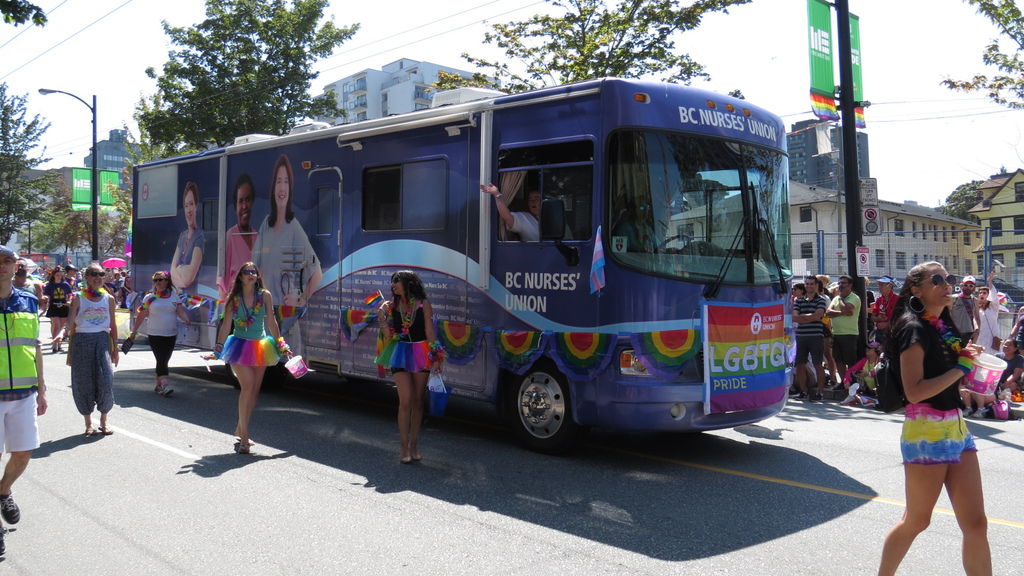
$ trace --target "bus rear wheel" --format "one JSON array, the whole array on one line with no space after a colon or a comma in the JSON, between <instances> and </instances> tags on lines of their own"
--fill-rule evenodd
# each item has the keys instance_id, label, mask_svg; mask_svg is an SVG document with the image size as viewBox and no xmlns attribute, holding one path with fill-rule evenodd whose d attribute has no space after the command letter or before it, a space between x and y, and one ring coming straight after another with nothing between
<instances>
[{"instance_id":1,"label":"bus rear wheel","mask_svg":"<svg viewBox=\"0 0 1024 576\"><path fill-rule=\"evenodd\" d=\"M515 376L509 389L512 414L512 423L518 436L530 449L545 453L556 454L566 452L575 446L584 430L574 421L567 382L563 375L549 366L543 363L536 366L523 376Z\"/></svg>"}]
</instances>

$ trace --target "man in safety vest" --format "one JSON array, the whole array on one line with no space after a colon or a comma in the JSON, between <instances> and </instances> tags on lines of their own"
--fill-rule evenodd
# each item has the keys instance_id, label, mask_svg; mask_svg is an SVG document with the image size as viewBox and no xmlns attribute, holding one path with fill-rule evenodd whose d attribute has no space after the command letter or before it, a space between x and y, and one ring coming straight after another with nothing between
<instances>
[{"instance_id":1,"label":"man in safety vest","mask_svg":"<svg viewBox=\"0 0 1024 576\"><path fill-rule=\"evenodd\" d=\"M12 485L27 467L33 451L40 445L36 418L47 411L46 388L43 375L42 355L39 340L38 302L35 294L14 288L13 281L17 266L17 254L5 246L0 246L0 442L10 455L0 481L0 516L6 524L16 524L20 519L20 510L11 496ZM0 523L0 555L5 552L4 535L6 531Z\"/></svg>"}]
</instances>

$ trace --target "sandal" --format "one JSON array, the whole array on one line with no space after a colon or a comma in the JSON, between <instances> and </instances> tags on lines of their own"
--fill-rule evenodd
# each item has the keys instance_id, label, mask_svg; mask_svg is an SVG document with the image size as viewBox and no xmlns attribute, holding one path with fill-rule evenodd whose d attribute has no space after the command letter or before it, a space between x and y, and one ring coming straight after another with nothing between
<instances>
[{"instance_id":1,"label":"sandal","mask_svg":"<svg viewBox=\"0 0 1024 576\"><path fill-rule=\"evenodd\" d=\"M239 441L234 444L234 451L238 454L249 454L251 453L249 445L244 445Z\"/></svg>"},{"instance_id":2,"label":"sandal","mask_svg":"<svg viewBox=\"0 0 1024 576\"><path fill-rule=\"evenodd\" d=\"M89 437L93 436L97 434L97 430L90 426L86 428L85 433L85 437Z\"/></svg>"},{"instance_id":3,"label":"sandal","mask_svg":"<svg viewBox=\"0 0 1024 576\"><path fill-rule=\"evenodd\" d=\"M104 436L113 434L115 432L108 426L101 426L97 429L100 434L104 435Z\"/></svg>"}]
</instances>

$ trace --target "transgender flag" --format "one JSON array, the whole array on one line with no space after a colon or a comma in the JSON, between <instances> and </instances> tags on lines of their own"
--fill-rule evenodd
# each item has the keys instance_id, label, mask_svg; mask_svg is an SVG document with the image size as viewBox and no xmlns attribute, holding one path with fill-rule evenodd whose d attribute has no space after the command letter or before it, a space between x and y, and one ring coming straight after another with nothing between
<instances>
[{"instance_id":1,"label":"transgender flag","mask_svg":"<svg viewBox=\"0 0 1024 576\"><path fill-rule=\"evenodd\" d=\"M604 266L605 268L605 260L601 235L602 227L599 225L596 232L590 275L590 293L592 294L600 292L606 284Z\"/></svg>"}]
</instances>

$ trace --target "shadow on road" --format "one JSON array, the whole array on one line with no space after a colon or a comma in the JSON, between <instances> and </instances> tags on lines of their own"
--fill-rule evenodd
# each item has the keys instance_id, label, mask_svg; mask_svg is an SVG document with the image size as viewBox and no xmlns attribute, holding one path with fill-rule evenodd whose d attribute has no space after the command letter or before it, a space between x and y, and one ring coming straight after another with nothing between
<instances>
[{"instance_id":1,"label":"shadow on road","mask_svg":"<svg viewBox=\"0 0 1024 576\"><path fill-rule=\"evenodd\" d=\"M392 388L369 382L342 382L318 373L275 394L262 394L252 424L256 456L222 455L205 456L178 472L210 478L263 459L297 457L367 479L355 485L382 493L414 492L459 506L469 506L654 558L672 561L698 559L728 553L789 536L854 511L868 500L804 488L796 483L827 480L829 488L871 495L873 490L813 456L774 444L784 431L751 424L737 430L748 439L747 443L713 434L628 434L597 431L575 454L558 458L520 449L510 432L493 425L493 411L468 400L452 398L447 417L428 419L421 444L424 461L409 465L400 464L395 414L397 400ZM150 370L119 371L115 384L118 405L140 407L200 426L227 432L233 427L238 395L223 377L197 369L173 369L177 390L169 400L152 394ZM64 449L78 439L65 439L42 451L45 456ZM783 477L783 482L770 481L767 476Z\"/></svg>"}]
</instances>

